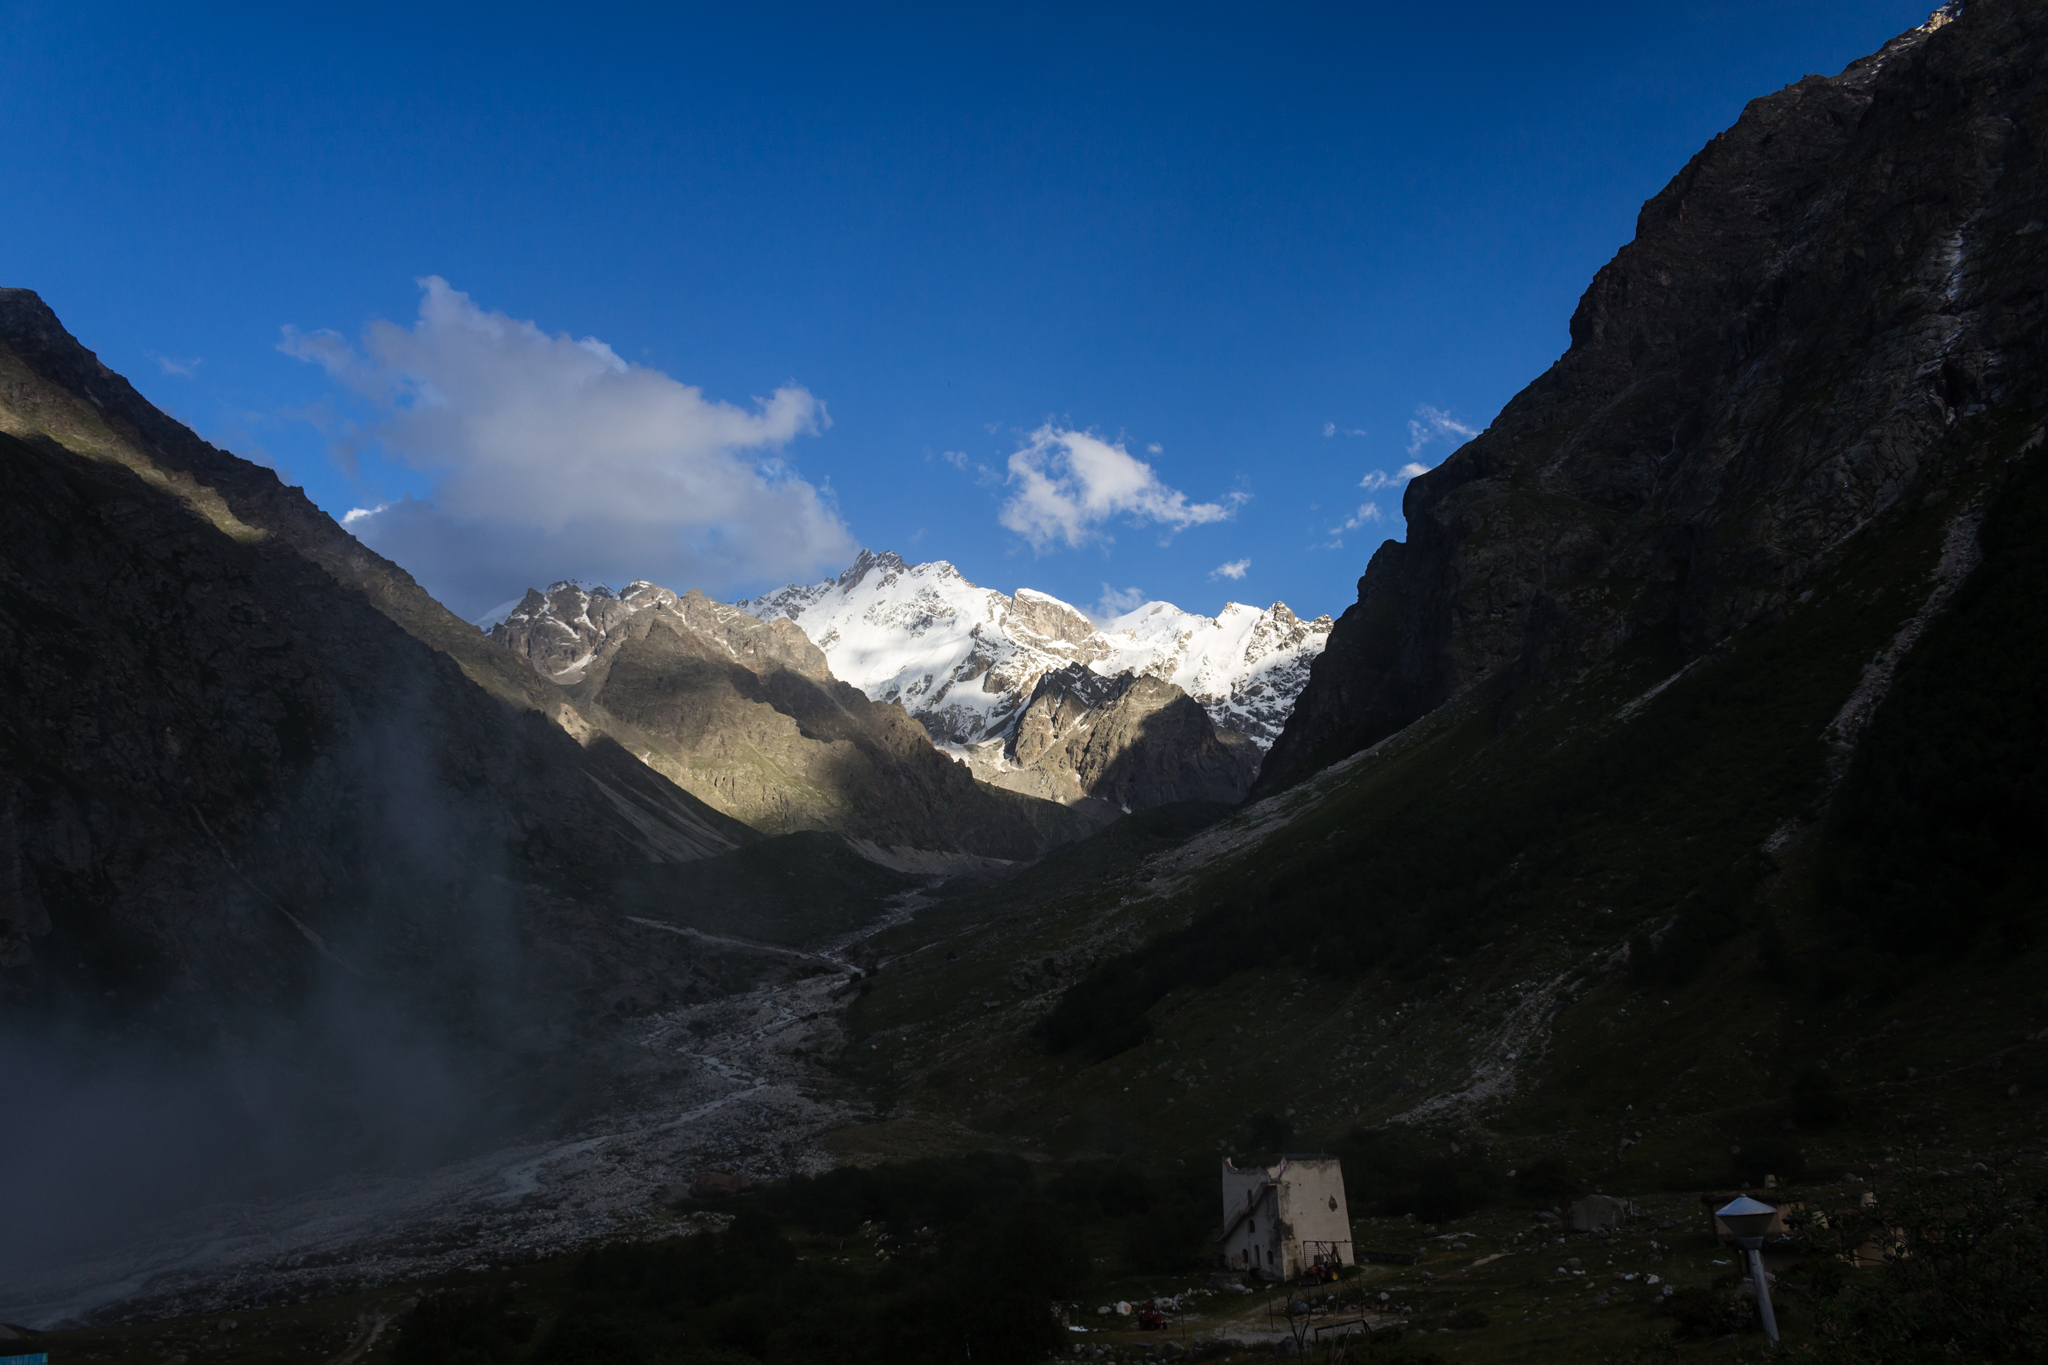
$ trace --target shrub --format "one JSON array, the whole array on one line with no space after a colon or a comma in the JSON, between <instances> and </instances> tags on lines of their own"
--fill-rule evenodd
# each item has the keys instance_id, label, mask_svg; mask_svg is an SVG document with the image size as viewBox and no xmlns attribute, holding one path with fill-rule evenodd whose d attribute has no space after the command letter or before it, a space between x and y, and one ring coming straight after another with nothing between
<instances>
[{"instance_id":1,"label":"shrub","mask_svg":"<svg viewBox=\"0 0 2048 1365\"><path fill-rule=\"evenodd\" d=\"M1437 1148L1429 1137L1403 1130L1354 1130L1336 1147L1346 1174L1347 1192L1354 1209L1380 1214L1412 1214L1423 1221L1438 1222L1465 1215L1502 1197L1504 1181L1497 1170L1474 1154L1452 1155Z\"/></svg>"},{"instance_id":2,"label":"shrub","mask_svg":"<svg viewBox=\"0 0 2048 1365\"><path fill-rule=\"evenodd\" d=\"M1661 1300L1659 1311L1675 1320L1675 1334L1681 1338L1715 1338L1759 1327L1760 1321L1754 1300L1738 1295L1726 1287L1710 1288L1687 1287L1679 1290Z\"/></svg>"},{"instance_id":3,"label":"shrub","mask_svg":"<svg viewBox=\"0 0 2048 1365\"><path fill-rule=\"evenodd\" d=\"M1738 1144L1739 1149L1732 1158L1732 1167L1739 1181L1752 1186L1762 1185L1767 1176L1775 1176L1780 1182L1795 1183L1806 1178L1807 1166L1804 1155L1791 1141L1779 1134L1766 1134L1746 1139Z\"/></svg>"},{"instance_id":4,"label":"shrub","mask_svg":"<svg viewBox=\"0 0 2048 1365\"><path fill-rule=\"evenodd\" d=\"M1823 1127L1838 1121L1847 1111L1838 1084L1829 1073L1816 1067L1807 1067L1794 1079L1790 1095L1790 1115L1801 1127Z\"/></svg>"},{"instance_id":5,"label":"shrub","mask_svg":"<svg viewBox=\"0 0 2048 1365\"><path fill-rule=\"evenodd\" d=\"M395 1365L493 1365L512 1356L532 1338L537 1319L514 1309L502 1296L443 1294L426 1299L407 1317L391 1357Z\"/></svg>"},{"instance_id":6,"label":"shrub","mask_svg":"<svg viewBox=\"0 0 2048 1365\"><path fill-rule=\"evenodd\" d=\"M1815 1326L1808 1339L1787 1352L1791 1360L1846 1365L1944 1365L1957 1359L1987 1365L2048 1360L2048 1203L2038 1189L2020 1189L1993 1178L1956 1193L1906 1187L1892 1196L1889 1208L1837 1217L1815 1250L1836 1263L1875 1251L1883 1253L1882 1265L1827 1278L1814 1286L1810 1311Z\"/></svg>"},{"instance_id":7,"label":"shrub","mask_svg":"<svg viewBox=\"0 0 2048 1365\"><path fill-rule=\"evenodd\" d=\"M1550 1157L1519 1167L1513 1178L1513 1187L1516 1195L1522 1199L1542 1203L1565 1201L1578 1197L1582 1192L1582 1185L1572 1176L1563 1158Z\"/></svg>"}]
</instances>

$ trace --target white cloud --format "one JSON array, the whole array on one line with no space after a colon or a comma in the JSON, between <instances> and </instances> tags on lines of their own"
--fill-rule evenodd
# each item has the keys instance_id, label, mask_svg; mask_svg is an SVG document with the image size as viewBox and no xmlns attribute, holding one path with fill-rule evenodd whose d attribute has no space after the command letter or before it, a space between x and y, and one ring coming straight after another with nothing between
<instances>
[{"instance_id":1,"label":"white cloud","mask_svg":"<svg viewBox=\"0 0 2048 1365\"><path fill-rule=\"evenodd\" d=\"M1099 623L1104 623L1135 610L1148 600L1142 589L1135 587L1114 590L1108 583L1103 583L1101 596L1093 607L1088 609L1088 614Z\"/></svg>"},{"instance_id":2,"label":"white cloud","mask_svg":"<svg viewBox=\"0 0 2048 1365\"><path fill-rule=\"evenodd\" d=\"M1000 524L1022 536L1040 552L1056 540L1077 547L1094 538L1101 523L1119 515L1173 529L1228 520L1244 496L1236 493L1222 503L1190 503L1184 494L1163 484L1151 466L1131 455L1121 443L1111 443L1092 433L1045 425L1031 433L1026 444L1008 458L1008 482L1019 489L1001 509Z\"/></svg>"},{"instance_id":3,"label":"white cloud","mask_svg":"<svg viewBox=\"0 0 2048 1365\"><path fill-rule=\"evenodd\" d=\"M1359 505L1355 512L1338 525L1329 528L1327 533L1332 539L1325 543L1325 548L1336 549L1343 547L1345 533L1384 522L1384 514L1376 503L1368 502Z\"/></svg>"},{"instance_id":4,"label":"white cloud","mask_svg":"<svg viewBox=\"0 0 2048 1365\"><path fill-rule=\"evenodd\" d=\"M1400 467L1396 474L1390 475L1382 470L1369 471L1360 481L1359 487L1372 491L1395 487L1429 471L1431 467L1413 460Z\"/></svg>"},{"instance_id":5,"label":"white cloud","mask_svg":"<svg viewBox=\"0 0 2048 1365\"><path fill-rule=\"evenodd\" d=\"M518 607L524 596L517 598L512 598L495 605L487 611L470 620L481 631L488 632L505 619Z\"/></svg>"},{"instance_id":6,"label":"white cloud","mask_svg":"<svg viewBox=\"0 0 2048 1365\"><path fill-rule=\"evenodd\" d=\"M1334 422L1325 422L1322 435L1326 438L1334 437L1337 431L1337 428Z\"/></svg>"},{"instance_id":7,"label":"white cloud","mask_svg":"<svg viewBox=\"0 0 2048 1365\"><path fill-rule=\"evenodd\" d=\"M830 425L823 404L802 387L787 383L748 408L706 398L699 388L622 359L600 340L547 334L533 323L481 308L437 276L423 279L419 319L409 328L379 321L365 328L360 352L335 332L285 330L279 349L320 366L379 410L367 432L387 450L435 479L431 494L350 512L346 524L366 543L398 560L458 610L479 608L519 588L568 577L614 582L642 576L679 588L796 577L846 561L856 547L825 490L798 478L779 455L793 439Z\"/></svg>"},{"instance_id":8,"label":"white cloud","mask_svg":"<svg viewBox=\"0 0 2048 1365\"><path fill-rule=\"evenodd\" d=\"M1477 436L1479 431L1453 419L1448 412L1423 403L1417 407L1415 417L1408 422L1410 441L1406 452L1412 457L1417 456L1426 445L1441 440L1451 442L1453 448Z\"/></svg>"},{"instance_id":9,"label":"white cloud","mask_svg":"<svg viewBox=\"0 0 2048 1365\"><path fill-rule=\"evenodd\" d=\"M1364 429L1341 429L1333 422L1325 422L1322 433L1325 438L1333 437L1341 433L1348 437L1362 437L1368 434Z\"/></svg>"},{"instance_id":10,"label":"white cloud","mask_svg":"<svg viewBox=\"0 0 2048 1365\"><path fill-rule=\"evenodd\" d=\"M1222 564L1210 572L1209 576L1212 580L1220 577L1235 580L1241 580L1245 577L1251 562L1249 557Z\"/></svg>"},{"instance_id":11,"label":"white cloud","mask_svg":"<svg viewBox=\"0 0 2048 1365\"><path fill-rule=\"evenodd\" d=\"M382 502L375 508L352 508L341 517L341 524L347 528L351 528L365 519L373 517L387 509L391 504Z\"/></svg>"},{"instance_id":12,"label":"white cloud","mask_svg":"<svg viewBox=\"0 0 2048 1365\"><path fill-rule=\"evenodd\" d=\"M964 470L969 466L970 458L965 451L942 451L940 457L957 468Z\"/></svg>"},{"instance_id":13,"label":"white cloud","mask_svg":"<svg viewBox=\"0 0 2048 1365\"><path fill-rule=\"evenodd\" d=\"M165 376L193 377L204 362L202 357L196 357L189 360L181 361L153 353L150 355Z\"/></svg>"}]
</instances>

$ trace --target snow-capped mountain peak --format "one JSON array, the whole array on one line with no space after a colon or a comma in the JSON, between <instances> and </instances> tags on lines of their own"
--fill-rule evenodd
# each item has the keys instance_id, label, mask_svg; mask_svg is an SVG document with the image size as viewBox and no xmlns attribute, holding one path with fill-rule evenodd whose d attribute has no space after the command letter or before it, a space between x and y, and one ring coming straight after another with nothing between
<instances>
[{"instance_id":1,"label":"snow-capped mountain peak","mask_svg":"<svg viewBox=\"0 0 2048 1365\"><path fill-rule=\"evenodd\" d=\"M761 619L789 618L825 653L833 673L878 700L898 702L943 745L968 745L1006 733L1046 672L1079 663L1104 677L1129 672L1175 683L1202 705L1219 726L1245 734L1264 749L1277 735L1330 631L1330 617L1304 622L1280 602L1265 610L1230 602L1215 618L1201 616L1162 602L1149 602L1100 626L1073 605L1027 587L1010 596L977 586L944 560L911 566L895 553L864 551L837 579L787 587L737 605Z\"/></svg>"}]
</instances>

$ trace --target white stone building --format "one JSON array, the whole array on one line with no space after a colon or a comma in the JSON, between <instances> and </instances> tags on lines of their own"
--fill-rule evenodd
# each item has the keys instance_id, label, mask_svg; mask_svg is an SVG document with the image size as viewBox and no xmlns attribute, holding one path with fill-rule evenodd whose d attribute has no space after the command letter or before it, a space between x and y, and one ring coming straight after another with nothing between
<instances>
[{"instance_id":1,"label":"white stone building","mask_svg":"<svg viewBox=\"0 0 2048 1365\"><path fill-rule=\"evenodd\" d=\"M1222 1164L1223 1230L1220 1237L1228 1268L1270 1279L1291 1280L1313 1265L1352 1266L1354 1252L1340 1161L1331 1155L1283 1155L1277 1166L1240 1168L1226 1157Z\"/></svg>"}]
</instances>

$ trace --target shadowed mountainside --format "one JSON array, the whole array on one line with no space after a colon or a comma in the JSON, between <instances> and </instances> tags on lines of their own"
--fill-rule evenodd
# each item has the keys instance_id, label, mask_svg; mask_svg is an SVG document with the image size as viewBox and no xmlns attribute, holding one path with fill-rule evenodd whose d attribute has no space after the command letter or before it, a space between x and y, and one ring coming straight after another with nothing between
<instances>
[{"instance_id":1,"label":"shadowed mountainside","mask_svg":"<svg viewBox=\"0 0 2048 1365\"><path fill-rule=\"evenodd\" d=\"M1385 736L1487 678L1506 684L1505 723L1633 641L1668 633L1686 658L1701 658L1743 627L1780 617L1856 544L1965 482L1984 460L1982 414L2035 410L2043 397L2042 284L2048 274L2039 7L1994 1L1943 14L1832 78L1812 76L1755 101L1640 211L1636 238L1596 275L1571 321L1571 349L1505 407L1492 426L1406 490L1407 541L1380 547L1262 771L1256 792L1267 795Z\"/></svg>"},{"instance_id":2,"label":"shadowed mountainside","mask_svg":"<svg viewBox=\"0 0 2048 1365\"><path fill-rule=\"evenodd\" d=\"M1829 81L1812 79L1759 102L1645 213L1646 232L1702 232L1689 315L1649 308L1687 265L1630 247L1587 296L1573 354L1409 497L1416 539L1377 555L1285 736L1293 777L1216 822L1069 881L1056 875L1104 835L996 889L943 893L917 933L951 935L944 961L900 928L877 936L875 988L854 1006L871 1076L914 1112L964 1113L982 1130L1077 1157L1192 1153L1383 1140L1547 1173L1520 1193L1710 1191L1795 1170L1871 1179L1974 1149L1989 1163L2030 1160L2048 1103L2048 1001L2040 993L2048 818L2041 669L2048 656L2048 394L2041 388L2048 210L2037 149L2048 144L2048 5L1977 0ZM1818 280L1785 254L1832 220L1841 232ZM1732 347L1750 357L1739 376L1676 366ZM1624 323L1639 304L1667 333L1633 344ZM1762 197L1692 201L1715 185L1780 187ZM1956 260L1915 258L1962 229ZM1785 308L1759 318L1756 289Z\"/></svg>"},{"instance_id":3,"label":"shadowed mountainside","mask_svg":"<svg viewBox=\"0 0 2048 1365\"><path fill-rule=\"evenodd\" d=\"M152 409L73 341L31 292L0 294L0 428L10 492L5 509L5 730L0 732L0 873L7 1001L87 997L123 1014L181 1000L204 1013L241 999L285 999L325 965L361 975L453 970L480 938L509 951L519 935L483 932L474 917L516 917L523 900L565 913L581 885L616 863L683 860L734 848L749 832L680 791L606 739L583 747L541 713L560 693L505 666L475 637L474 672L408 630L440 635L444 614L397 569L369 554L269 472L210 447ZM550 954L601 952L600 939L543 932Z\"/></svg>"}]
</instances>

